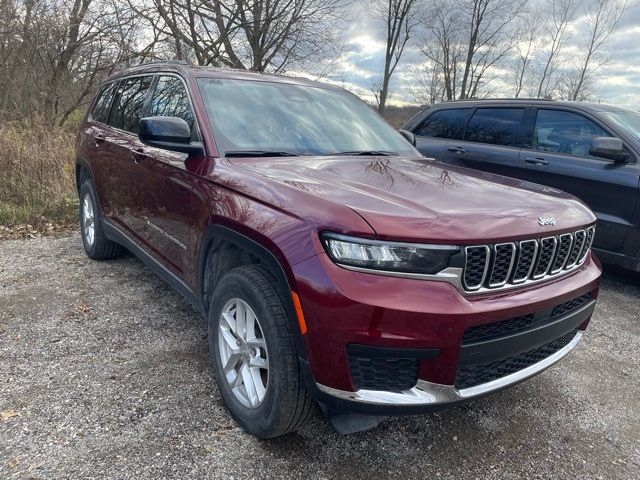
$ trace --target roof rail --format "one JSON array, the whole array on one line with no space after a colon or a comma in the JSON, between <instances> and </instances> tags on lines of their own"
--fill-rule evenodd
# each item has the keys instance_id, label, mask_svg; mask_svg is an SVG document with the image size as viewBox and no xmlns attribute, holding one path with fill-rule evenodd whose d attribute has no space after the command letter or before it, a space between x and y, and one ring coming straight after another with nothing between
<instances>
[{"instance_id":1,"label":"roof rail","mask_svg":"<svg viewBox=\"0 0 640 480\"><path fill-rule=\"evenodd\" d=\"M547 98L523 97L515 98L503 97L498 98L472 98L452 100L447 100L444 102L478 102L505 101L545 101L552 102L556 100Z\"/></svg>"},{"instance_id":2,"label":"roof rail","mask_svg":"<svg viewBox=\"0 0 640 480\"><path fill-rule=\"evenodd\" d=\"M185 65L189 65L187 61L182 60L171 59L167 60L159 60L147 62L142 63L136 66L144 66L158 64L168 64Z\"/></svg>"}]
</instances>

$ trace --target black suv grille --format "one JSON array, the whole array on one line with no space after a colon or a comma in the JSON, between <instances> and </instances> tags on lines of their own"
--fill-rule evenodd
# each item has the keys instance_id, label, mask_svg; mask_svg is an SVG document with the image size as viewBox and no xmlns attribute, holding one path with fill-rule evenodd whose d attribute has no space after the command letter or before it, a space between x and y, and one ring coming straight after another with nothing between
<instances>
[{"instance_id":1,"label":"black suv grille","mask_svg":"<svg viewBox=\"0 0 640 480\"><path fill-rule=\"evenodd\" d=\"M512 334L528 330L549 323L558 317L576 310L585 304L593 298L591 293L587 293L564 303L557 305L549 312L549 310L525 315L502 321L491 323L478 325L471 327L464 332L462 340L462 345L503 337Z\"/></svg>"},{"instance_id":2,"label":"black suv grille","mask_svg":"<svg viewBox=\"0 0 640 480\"><path fill-rule=\"evenodd\" d=\"M512 243L507 243L492 245L481 245L469 246L464 249L465 253L463 280L464 289L468 291L477 291L483 289L496 289L505 286L521 284L529 280L539 280L564 273L575 268L584 261L592 245L595 230L593 226L586 229L540 239L533 239Z\"/></svg>"},{"instance_id":3,"label":"black suv grille","mask_svg":"<svg viewBox=\"0 0 640 480\"><path fill-rule=\"evenodd\" d=\"M457 372L455 384L457 388L461 389L468 388L492 381L524 369L541 361L558 351L570 343L578 331L574 330L542 346L523 353L499 360L488 363L480 363L463 366Z\"/></svg>"},{"instance_id":4,"label":"black suv grille","mask_svg":"<svg viewBox=\"0 0 640 480\"><path fill-rule=\"evenodd\" d=\"M404 391L413 388L417 383L418 377L419 363L418 359L381 357L371 358L349 355L349 361L352 379L357 389L378 390L398 392Z\"/></svg>"}]
</instances>

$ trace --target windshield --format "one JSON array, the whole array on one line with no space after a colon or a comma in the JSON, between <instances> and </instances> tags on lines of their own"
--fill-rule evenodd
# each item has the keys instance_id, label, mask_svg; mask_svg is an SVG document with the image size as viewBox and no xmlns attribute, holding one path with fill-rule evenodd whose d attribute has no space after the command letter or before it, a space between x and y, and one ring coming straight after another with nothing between
<instances>
[{"instance_id":1,"label":"windshield","mask_svg":"<svg viewBox=\"0 0 640 480\"><path fill-rule=\"evenodd\" d=\"M640 142L640 114L629 110L625 111L609 111L602 112L602 115L611 121L615 125L634 138L635 140Z\"/></svg>"},{"instance_id":2,"label":"windshield","mask_svg":"<svg viewBox=\"0 0 640 480\"><path fill-rule=\"evenodd\" d=\"M297 155L366 154L399 155L414 156L418 154L408 141L391 127L367 105L356 97L345 92L316 87L258 81L199 78L198 82L216 140L227 156L257 156L276 152L278 156Z\"/></svg>"}]
</instances>

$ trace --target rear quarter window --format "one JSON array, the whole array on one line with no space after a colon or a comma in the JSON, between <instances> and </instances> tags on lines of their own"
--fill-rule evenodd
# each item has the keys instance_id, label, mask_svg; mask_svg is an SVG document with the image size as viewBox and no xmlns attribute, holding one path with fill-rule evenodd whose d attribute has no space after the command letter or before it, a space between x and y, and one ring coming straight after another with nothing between
<instances>
[{"instance_id":1,"label":"rear quarter window","mask_svg":"<svg viewBox=\"0 0 640 480\"><path fill-rule=\"evenodd\" d=\"M522 143L524 131L524 108L479 108L474 114L467 126L465 133L464 140L480 143L514 147L522 147Z\"/></svg>"},{"instance_id":2,"label":"rear quarter window","mask_svg":"<svg viewBox=\"0 0 640 480\"><path fill-rule=\"evenodd\" d=\"M423 123L414 133L419 136L449 139L461 139L464 127L473 109L455 109L441 110L436 112L426 119Z\"/></svg>"}]
</instances>

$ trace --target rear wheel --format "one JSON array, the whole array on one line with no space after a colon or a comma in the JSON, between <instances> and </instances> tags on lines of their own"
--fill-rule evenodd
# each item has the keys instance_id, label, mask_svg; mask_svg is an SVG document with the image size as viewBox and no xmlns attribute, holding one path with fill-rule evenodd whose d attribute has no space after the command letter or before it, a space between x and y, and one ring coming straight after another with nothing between
<instances>
[{"instance_id":1,"label":"rear wheel","mask_svg":"<svg viewBox=\"0 0 640 480\"><path fill-rule=\"evenodd\" d=\"M252 265L237 268L226 274L219 282L213 296L209 313L209 343L211 360L215 371L217 384L226 405L237 422L247 431L261 438L269 438L279 436L299 428L311 417L316 407L315 403L306 391L298 365L297 355L283 301L276 288L276 281L267 270L258 266Z\"/></svg>"},{"instance_id":2,"label":"rear wheel","mask_svg":"<svg viewBox=\"0 0 640 480\"><path fill-rule=\"evenodd\" d=\"M83 243L87 255L92 259L101 260L113 258L121 254L122 248L120 245L106 238L100 220L101 218L94 190L90 180L86 180L81 186L79 194L80 198L80 226Z\"/></svg>"}]
</instances>

